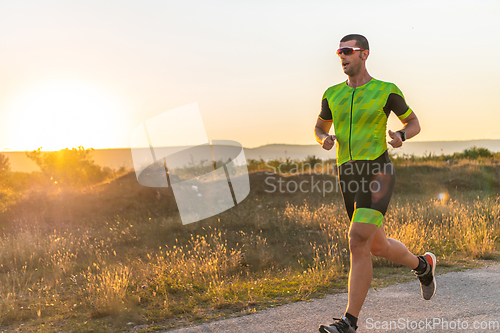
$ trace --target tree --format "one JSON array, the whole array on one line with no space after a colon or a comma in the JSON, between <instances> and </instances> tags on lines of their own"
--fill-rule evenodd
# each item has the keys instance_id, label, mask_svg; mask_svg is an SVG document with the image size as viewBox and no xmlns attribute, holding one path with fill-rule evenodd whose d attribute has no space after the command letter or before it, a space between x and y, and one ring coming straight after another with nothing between
<instances>
[{"instance_id":1,"label":"tree","mask_svg":"<svg viewBox=\"0 0 500 333\"><path fill-rule=\"evenodd\" d=\"M40 148L31 152L26 152L27 157L34 161L48 181L54 184L65 186L76 187L94 184L105 180L111 177L112 173L111 168L103 168L97 165L91 158L93 148L87 149L80 146L79 147L70 149L66 148L59 151L47 152L42 152Z\"/></svg>"},{"instance_id":2,"label":"tree","mask_svg":"<svg viewBox=\"0 0 500 333\"><path fill-rule=\"evenodd\" d=\"M9 158L3 154L0 154L0 175L4 175L10 171L10 165Z\"/></svg>"}]
</instances>

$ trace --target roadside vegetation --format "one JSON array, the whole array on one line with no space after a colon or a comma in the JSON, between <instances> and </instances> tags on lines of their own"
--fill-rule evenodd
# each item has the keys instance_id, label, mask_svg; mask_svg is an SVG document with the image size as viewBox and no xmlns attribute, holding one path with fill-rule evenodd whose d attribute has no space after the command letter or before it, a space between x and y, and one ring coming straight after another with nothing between
<instances>
[{"instance_id":1,"label":"roadside vegetation","mask_svg":"<svg viewBox=\"0 0 500 333\"><path fill-rule=\"evenodd\" d=\"M312 156L304 160L248 161L251 187L250 195L239 205L217 216L183 226L170 188L149 188L138 185L134 171L103 169L92 162L90 150L74 148L52 154L38 151L29 153L42 171L30 173L11 172L7 160L0 155L1 204L0 224L0 331L45 332L101 332L154 331L215 319L248 314L269 307L346 291L349 262L347 231L349 227L340 192L323 184L335 184L335 161L322 161ZM416 254L431 250L437 255L441 270L468 267L478 260L498 259L500 245L500 154L474 147L461 153L449 156L393 156L397 177L397 185L384 224L388 236L401 240ZM414 278L408 269L376 258L373 287Z\"/></svg>"}]
</instances>

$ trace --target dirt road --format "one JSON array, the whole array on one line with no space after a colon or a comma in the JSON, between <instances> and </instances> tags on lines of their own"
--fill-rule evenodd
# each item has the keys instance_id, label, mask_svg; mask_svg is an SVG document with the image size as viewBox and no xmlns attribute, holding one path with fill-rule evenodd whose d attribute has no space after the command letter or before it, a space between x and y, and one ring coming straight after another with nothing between
<instances>
[{"instance_id":1,"label":"dirt road","mask_svg":"<svg viewBox=\"0 0 500 333\"><path fill-rule=\"evenodd\" d=\"M369 291L368 295L359 320L359 332L496 332L500 333L500 264L491 263L484 268L446 274L437 276L437 293L431 301L421 300L418 280ZM252 315L204 324L199 326L174 330L168 332L183 333L226 332L231 333L268 333L272 332L293 333L315 333L319 324L330 324L333 316L342 316L347 302L347 294L338 294L307 302L299 302L265 310Z\"/></svg>"}]
</instances>

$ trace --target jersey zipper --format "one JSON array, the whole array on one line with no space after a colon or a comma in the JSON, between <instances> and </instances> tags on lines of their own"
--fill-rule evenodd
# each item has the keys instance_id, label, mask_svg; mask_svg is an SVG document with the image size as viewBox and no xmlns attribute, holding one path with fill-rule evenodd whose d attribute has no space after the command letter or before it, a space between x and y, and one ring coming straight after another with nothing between
<instances>
[{"instance_id":1,"label":"jersey zipper","mask_svg":"<svg viewBox=\"0 0 500 333\"><path fill-rule=\"evenodd\" d=\"M352 130L352 126L353 108L354 98L355 88L353 88L351 104L350 117L350 122L349 139L349 146L350 160L352 160L352 153L351 144Z\"/></svg>"}]
</instances>

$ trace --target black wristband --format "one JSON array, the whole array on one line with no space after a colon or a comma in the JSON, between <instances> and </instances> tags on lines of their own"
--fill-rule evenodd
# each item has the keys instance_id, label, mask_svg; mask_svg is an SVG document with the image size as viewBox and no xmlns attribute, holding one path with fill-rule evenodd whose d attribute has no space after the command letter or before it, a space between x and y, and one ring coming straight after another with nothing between
<instances>
[{"instance_id":1,"label":"black wristband","mask_svg":"<svg viewBox=\"0 0 500 333\"><path fill-rule=\"evenodd\" d=\"M396 131L400 133L402 142L406 141L406 133L404 131L400 130L398 131Z\"/></svg>"}]
</instances>

